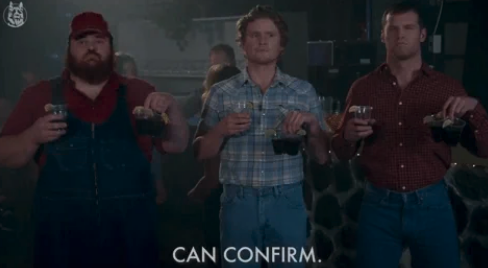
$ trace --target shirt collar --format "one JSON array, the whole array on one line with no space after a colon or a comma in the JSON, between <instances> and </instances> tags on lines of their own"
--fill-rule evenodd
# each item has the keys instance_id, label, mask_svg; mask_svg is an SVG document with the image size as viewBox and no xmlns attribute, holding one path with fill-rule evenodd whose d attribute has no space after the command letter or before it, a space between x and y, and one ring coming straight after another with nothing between
<instances>
[{"instance_id":1,"label":"shirt collar","mask_svg":"<svg viewBox=\"0 0 488 268\"><path fill-rule=\"evenodd\" d=\"M276 86L280 84L282 85L286 85L288 80L286 75L279 69L281 68L276 67L276 72L270 87L272 87ZM248 84L255 85L255 84L251 79L246 67L242 70L241 74L241 80L239 84L244 85Z\"/></svg>"},{"instance_id":2,"label":"shirt collar","mask_svg":"<svg viewBox=\"0 0 488 268\"><path fill-rule=\"evenodd\" d=\"M420 73L424 74L424 75L428 76L432 75L434 71L427 63L423 62L420 69ZM391 75L391 73L387 63L386 62L382 64L376 69L376 73L389 74Z\"/></svg>"}]
</instances>

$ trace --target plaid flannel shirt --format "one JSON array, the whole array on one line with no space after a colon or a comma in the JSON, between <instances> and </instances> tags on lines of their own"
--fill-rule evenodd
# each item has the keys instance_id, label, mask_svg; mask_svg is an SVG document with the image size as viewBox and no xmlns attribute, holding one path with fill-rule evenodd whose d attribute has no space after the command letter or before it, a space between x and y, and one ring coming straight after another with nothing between
<instances>
[{"instance_id":1,"label":"plaid flannel shirt","mask_svg":"<svg viewBox=\"0 0 488 268\"><path fill-rule=\"evenodd\" d=\"M208 129L212 128L228 115L236 111L237 102L253 103L253 108L250 112L251 116L251 125L248 131L230 137L226 140L220 155L220 182L224 184L232 184L255 187L261 187L283 185L302 181L304 177L303 170L303 159L301 155L276 155L273 150L271 138L266 136L266 130L273 129L284 117L287 112L294 111L302 111L309 112L315 115L319 121L321 128L325 130L325 124L321 106L315 90L311 84L283 73L278 68L273 82L268 90L263 94L258 86L253 83L245 69L242 73L216 84L211 88L211 92L205 104L200 125Z\"/></svg>"}]
</instances>

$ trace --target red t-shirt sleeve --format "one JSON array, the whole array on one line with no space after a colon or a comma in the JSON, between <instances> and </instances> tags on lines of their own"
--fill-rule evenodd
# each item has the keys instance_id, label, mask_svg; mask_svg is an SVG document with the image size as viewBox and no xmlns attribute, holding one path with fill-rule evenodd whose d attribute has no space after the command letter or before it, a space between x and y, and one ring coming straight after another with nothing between
<instances>
[{"instance_id":1,"label":"red t-shirt sleeve","mask_svg":"<svg viewBox=\"0 0 488 268\"><path fill-rule=\"evenodd\" d=\"M44 114L44 108L45 104L49 103L50 97L50 87L48 82L41 82L24 90L19 100L8 117L1 131L0 136L16 135L20 134L34 124L35 121Z\"/></svg>"}]
</instances>

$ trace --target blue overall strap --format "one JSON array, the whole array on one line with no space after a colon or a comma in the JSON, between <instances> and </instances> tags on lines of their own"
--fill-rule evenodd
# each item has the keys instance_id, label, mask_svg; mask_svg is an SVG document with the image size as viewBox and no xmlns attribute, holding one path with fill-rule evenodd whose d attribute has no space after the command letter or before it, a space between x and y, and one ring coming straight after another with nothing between
<instances>
[{"instance_id":1,"label":"blue overall strap","mask_svg":"<svg viewBox=\"0 0 488 268\"><path fill-rule=\"evenodd\" d=\"M56 105L60 105L65 104L65 102L63 96L63 79L61 76L50 79L49 81L51 85L52 95L52 99L51 104Z\"/></svg>"}]
</instances>

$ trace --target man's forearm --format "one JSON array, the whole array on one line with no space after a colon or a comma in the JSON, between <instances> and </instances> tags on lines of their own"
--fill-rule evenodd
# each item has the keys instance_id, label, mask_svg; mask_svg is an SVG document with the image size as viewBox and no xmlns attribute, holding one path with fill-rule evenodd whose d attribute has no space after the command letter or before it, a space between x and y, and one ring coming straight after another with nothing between
<instances>
[{"instance_id":1,"label":"man's forearm","mask_svg":"<svg viewBox=\"0 0 488 268\"><path fill-rule=\"evenodd\" d=\"M312 135L308 137L306 149L308 154L310 158L319 164L324 164L328 162L329 158L328 138L325 132L320 130L316 135Z\"/></svg>"},{"instance_id":2,"label":"man's forearm","mask_svg":"<svg viewBox=\"0 0 488 268\"><path fill-rule=\"evenodd\" d=\"M176 105L169 114L170 118L170 122L167 127L167 134L166 139L162 141L162 146L165 152L170 153L181 153L185 151L188 145L189 139L189 128L184 117L179 105L175 104Z\"/></svg>"},{"instance_id":3,"label":"man's forearm","mask_svg":"<svg viewBox=\"0 0 488 268\"><path fill-rule=\"evenodd\" d=\"M18 135L6 136L0 137L0 165L5 167L12 168L17 168L22 167L26 165L31 161L39 146L28 139L26 131L23 133Z\"/></svg>"},{"instance_id":4,"label":"man's forearm","mask_svg":"<svg viewBox=\"0 0 488 268\"><path fill-rule=\"evenodd\" d=\"M488 158L488 117L486 112L480 103L478 104L473 111L468 112L463 118L468 124L471 131L469 135L462 137L461 144L477 157Z\"/></svg>"}]
</instances>

